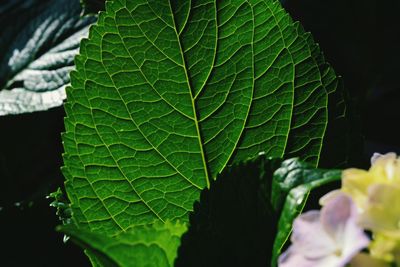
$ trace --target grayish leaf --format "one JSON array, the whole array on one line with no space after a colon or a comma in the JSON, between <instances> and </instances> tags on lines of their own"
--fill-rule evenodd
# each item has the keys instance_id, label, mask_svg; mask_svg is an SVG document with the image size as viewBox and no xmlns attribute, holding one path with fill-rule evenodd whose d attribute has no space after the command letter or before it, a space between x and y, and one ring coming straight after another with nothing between
<instances>
[{"instance_id":1,"label":"grayish leaf","mask_svg":"<svg viewBox=\"0 0 400 267\"><path fill-rule=\"evenodd\" d=\"M95 21L95 17L80 17L81 8L78 0L49 0L41 1L37 0L23 1L16 1L8 0L0 5L0 24L9 26L0 34L0 49L4 52L0 56L0 115L16 114L43 110L62 105L65 95L65 87L69 82L69 72L73 69L74 57L78 52L80 40L87 36L90 24Z\"/></svg>"}]
</instances>

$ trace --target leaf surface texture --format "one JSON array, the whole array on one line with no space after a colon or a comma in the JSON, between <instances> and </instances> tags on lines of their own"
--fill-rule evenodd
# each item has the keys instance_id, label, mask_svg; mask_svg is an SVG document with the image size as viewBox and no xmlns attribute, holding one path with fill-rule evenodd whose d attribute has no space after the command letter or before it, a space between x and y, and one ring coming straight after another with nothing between
<instances>
[{"instance_id":1,"label":"leaf surface texture","mask_svg":"<svg viewBox=\"0 0 400 267\"><path fill-rule=\"evenodd\" d=\"M193 202L199 198L200 193L225 167L257 156L261 151L270 157L300 156L317 166L328 118L328 83L337 78L332 70L330 79L326 79L326 68L330 69L315 51L317 47L300 26L292 21L276 0L228 1L165 1L145 0L131 1L116 0L106 3L106 11L100 13L97 25L91 28L89 38L81 43L80 53L76 58L76 71L71 73L71 87L67 88L66 119L66 132L63 136L65 150L63 171L67 179L66 185L74 213L74 220L81 227L114 235L137 225L166 220L188 220L188 213L193 210Z\"/></svg>"},{"instance_id":2,"label":"leaf surface texture","mask_svg":"<svg viewBox=\"0 0 400 267\"><path fill-rule=\"evenodd\" d=\"M137 226L131 229L127 232L121 233L115 236L109 236L78 229L72 226L62 227L58 229L67 234L78 244L89 251L89 255L94 256L92 263L95 266L123 266L142 267L146 266L163 267L170 267L174 266L174 261L177 255L177 251L180 244L180 237L187 229L184 224L168 222L164 224L159 222L155 224L143 226Z\"/></svg>"}]
</instances>

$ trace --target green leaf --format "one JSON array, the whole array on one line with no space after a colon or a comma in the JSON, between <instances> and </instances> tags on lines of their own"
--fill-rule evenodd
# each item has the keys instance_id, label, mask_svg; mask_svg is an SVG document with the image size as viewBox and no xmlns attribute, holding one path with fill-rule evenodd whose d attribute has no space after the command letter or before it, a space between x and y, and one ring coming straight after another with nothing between
<instances>
[{"instance_id":1,"label":"green leaf","mask_svg":"<svg viewBox=\"0 0 400 267\"><path fill-rule=\"evenodd\" d=\"M322 81L328 94L328 102L332 104L328 108L328 122L321 153L320 165L326 168L335 168L347 166L350 160L349 155L353 154L349 151L351 150L355 153L360 152L354 143L358 138L349 138L354 129L350 124L350 117L348 114L349 102L349 98L344 88L342 79L336 75L334 71L329 64L325 62L325 58L318 45L314 43L311 34L307 34L306 40L312 48L312 52L318 63L321 74Z\"/></svg>"},{"instance_id":2,"label":"green leaf","mask_svg":"<svg viewBox=\"0 0 400 267\"><path fill-rule=\"evenodd\" d=\"M88 34L89 25L95 21L95 16L82 18L79 15L81 10L79 0L33 0L29 1L21 0L5 0L0 3L0 24L4 26L0 34L0 92L0 115L15 114L44 110L62 105L65 98L65 87L69 82L69 73L73 68L73 59L78 52L80 40ZM3 25L10 25L8 28Z\"/></svg>"},{"instance_id":3,"label":"green leaf","mask_svg":"<svg viewBox=\"0 0 400 267\"><path fill-rule=\"evenodd\" d=\"M340 77L336 76L335 72L325 60L324 56L320 50L319 45L315 43L311 34L305 32L300 23L294 23L297 29L298 35L303 37L303 42L307 43L304 50L308 49L312 57L296 66L296 91L301 96L295 99L295 107L294 112L299 112L298 116L294 116L292 123L295 138L291 140L289 135L288 145L296 147L293 152L288 153L288 157L299 157L308 162L319 162L320 157L326 167L330 168L340 166L347 162L347 142L348 129L346 112L347 102L344 91L343 84ZM323 129L325 132L321 154L315 155L315 151L320 147L320 140L316 140L309 138L322 129L319 123L327 117L329 122L326 129ZM319 86L319 82L312 81L313 78L319 79L329 97L326 98L316 90L313 90L314 86ZM325 100L329 103L328 108L328 114L323 108L326 104ZM318 67L318 74L310 75L309 71L315 71ZM308 95L307 101L302 100L301 95ZM310 110L310 103L319 108ZM303 139L309 143L297 141ZM317 66L313 69L308 66Z\"/></svg>"},{"instance_id":4,"label":"green leaf","mask_svg":"<svg viewBox=\"0 0 400 267\"><path fill-rule=\"evenodd\" d=\"M48 199L52 199L52 201L49 206L56 208L57 209L56 214L57 216L58 214L59 219L64 225L72 223L71 222L72 212L70 207L70 203L66 200L64 194L60 188L57 188L57 191L50 193L47 197Z\"/></svg>"},{"instance_id":5,"label":"green leaf","mask_svg":"<svg viewBox=\"0 0 400 267\"><path fill-rule=\"evenodd\" d=\"M281 167L275 171L274 176L272 183L271 203L276 211L280 211L282 208L289 192L294 188L300 185L309 184L315 181L319 181L325 177L325 175L338 172L339 171L334 170L316 169L311 165L307 163L303 162L296 158L286 160L282 163Z\"/></svg>"},{"instance_id":6,"label":"green leaf","mask_svg":"<svg viewBox=\"0 0 400 267\"><path fill-rule=\"evenodd\" d=\"M225 2L208 0L198 1L132 1L116 0L106 4L106 11L100 13L98 24L91 28L89 39L82 41L80 53L76 58L76 71L71 73L71 87L67 88L68 101L65 106L67 116L65 120L66 132L63 136L65 150L63 171L66 177L66 187L73 211L73 218L79 227L112 234L124 231L134 225L170 220L188 220L188 214L193 208L193 202L199 199L200 193L227 166L255 157L262 151L269 157L299 156L317 166L328 118L328 93L320 62L313 42L300 26L292 21L276 0L260 0Z\"/></svg>"},{"instance_id":7,"label":"green leaf","mask_svg":"<svg viewBox=\"0 0 400 267\"><path fill-rule=\"evenodd\" d=\"M271 202L276 212L280 213L277 234L274 242L271 265L276 267L277 260L290 236L292 229L292 224L294 220L303 210L311 191L322 186L340 181L341 179L341 170L332 170L316 169L308 164L300 162L296 159L291 159L283 162L281 167L275 172L273 180L272 189Z\"/></svg>"},{"instance_id":8,"label":"green leaf","mask_svg":"<svg viewBox=\"0 0 400 267\"><path fill-rule=\"evenodd\" d=\"M195 203L193 212L190 216L190 225L188 230L182 237L182 243L179 249L179 254L175 264L176 267L184 266L199 267L242 266L263 267L268 266L271 258L273 243L275 237L278 218L270 203L270 195L273 172L280 166L281 159L270 159L263 156L256 159L237 164L224 170L218 177L216 181L212 181L210 189L202 190L200 201Z\"/></svg>"},{"instance_id":9,"label":"green leaf","mask_svg":"<svg viewBox=\"0 0 400 267\"><path fill-rule=\"evenodd\" d=\"M169 221L165 224L159 222L154 225L136 225L124 232L120 232L113 236L71 226L61 229L86 250L94 266L145 266L150 263L154 266L171 266L174 261L176 266L231 266L236 265L267 266L272 256L274 264L290 234L293 220L300 214L304 207L311 190L326 184L340 180L341 171L335 170L314 169L311 165L295 159L286 160L281 164L281 160L261 156L255 159L240 163L224 170L211 184L211 188L202 191L200 201L194 205L194 211L190 217L189 229L179 223L175 225ZM168 260L162 259L159 249L170 249ZM148 246L144 249L137 249L144 244ZM172 231L174 237L170 237L171 229L178 229ZM158 248L154 249L153 244L157 244ZM282 199L287 200L278 202Z\"/></svg>"},{"instance_id":10,"label":"green leaf","mask_svg":"<svg viewBox=\"0 0 400 267\"><path fill-rule=\"evenodd\" d=\"M70 226L59 227L58 230L70 236L72 240L84 248L88 250L90 255L96 256L92 262L94 266L131 266L140 267L144 266L165 267L174 266L174 261L177 255L177 250L180 244L180 237L187 229L184 224L167 222L163 223L158 222L152 225L140 226L136 226L130 229L126 232L122 232L114 236L109 236L80 229Z\"/></svg>"}]
</instances>

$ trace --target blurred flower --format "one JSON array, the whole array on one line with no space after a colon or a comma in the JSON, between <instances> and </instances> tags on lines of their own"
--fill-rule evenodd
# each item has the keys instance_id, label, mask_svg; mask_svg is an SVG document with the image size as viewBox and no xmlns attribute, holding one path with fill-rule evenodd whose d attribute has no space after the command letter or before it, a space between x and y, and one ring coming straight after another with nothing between
<instances>
[{"instance_id":1,"label":"blurred flower","mask_svg":"<svg viewBox=\"0 0 400 267\"><path fill-rule=\"evenodd\" d=\"M370 186L368 192L368 200L364 211L361 215L359 222L364 228L372 231L374 235L374 240L371 244L370 249L371 255L377 258L392 262L393 260L400 266L400 186L384 184L376 184Z\"/></svg>"},{"instance_id":2,"label":"blurred flower","mask_svg":"<svg viewBox=\"0 0 400 267\"><path fill-rule=\"evenodd\" d=\"M390 263L389 265L387 262L380 260L374 258L370 255L366 253L359 253L351 260L350 265L352 267L367 267L365 266L372 267L390 267Z\"/></svg>"},{"instance_id":3,"label":"blurred flower","mask_svg":"<svg viewBox=\"0 0 400 267\"><path fill-rule=\"evenodd\" d=\"M373 240L371 243L369 248L371 256L377 259L380 259L389 262L396 262L398 267L399 265L400 267L400 241L388 236L386 236L383 234L377 233L379 234L374 234Z\"/></svg>"},{"instance_id":4,"label":"blurred flower","mask_svg":"<svg viewBox=\"0 0 400 267\"><path fill-rule=\"evenodd\" d=\"M368 188L368 196L366 204L360 218L360 224L365 228L391 237L400 240L400 185L374 184Z\"/></svg>"},{"instance_id":5,"label":"blurred flower","mask_svg":"<svg viewBox=\"0 0 400 267\"><path fill-rule=\"evenodd\" d=\"M349 194L361 212L365 209L368 201L368 191L370 186L378 184L384 184L396 186L400 186L400 160L395 153L390 153L383 155L375 153L371 160L371 167L368 171L357 169L350 169L343 171L342 178L342 191Z\"/></svg>"},{"instance_id":6,"label":"blurred flower","mask_svg":"<svg viewBox=\"0 0 400 267\"><path fill-rule=\"evenodd\" d=\"M280 256L278 265L282 267L310 267L314 266L329 267L344 266L361 250L369 245L369 240L361 228L356 224L357 216L357 210L350 197L340 192L333 198L319 211L310 211L301 215L294 221L292 237L291 238L292 244L287 251Z\"/></svg>"},{"instance_id":7,"label":"blurred flower","mask_svg":"<svg viewBox=\"0 0 400 267\"><path fill-rule=\"evenodd\" d=\"M358 208L360 215L359 222L360 226L373 232L374 241L371 243L370 250L373 257L389 261L399 261L400 257L400 160L395 153L389 153L385 155L375 154L371 160L372 165L369 171L354 169L344 170L342 180L342 191L348 194L352 197ZM329 200L329 195L324 198ZM326 201L322 198L321 202Z\"/></svg>"}]
</instances>

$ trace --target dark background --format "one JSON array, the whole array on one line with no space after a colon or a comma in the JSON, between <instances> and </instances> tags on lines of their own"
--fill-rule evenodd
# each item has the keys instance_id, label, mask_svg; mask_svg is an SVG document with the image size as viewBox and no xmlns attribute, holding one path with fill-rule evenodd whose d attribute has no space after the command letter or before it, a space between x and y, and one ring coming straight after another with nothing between
<instances>
[{"instance_id":1,"label":"dark background","mask_svg":"<svg viewBox=\"0 0 400 267\"><path fill-rule=\"evenodd\" d=\"M399 127L400 117L399 109L400 99L399 80L400 44L399 40L400 30L398 19L400 0L287 0L285 6L294 19L301 21L306 30L311 31L324 52L327 59L333 66L338 74L343 76L345 86L353 101L361 131L365 139L364 152L361 157L366 163L373 152L400 151ZM62 243L62 234L53 231L60 223L53 208L49 207L50 200L44 197L63 184L63 177L60 172L62 147L60 134L63 130L64 111L62 107L43 112L13 116L0 117L0 236L2 245L0 247L0 261L2 266L88 266L89 264L81 249L70 242Z\"/></svg>"}]
</instances>

